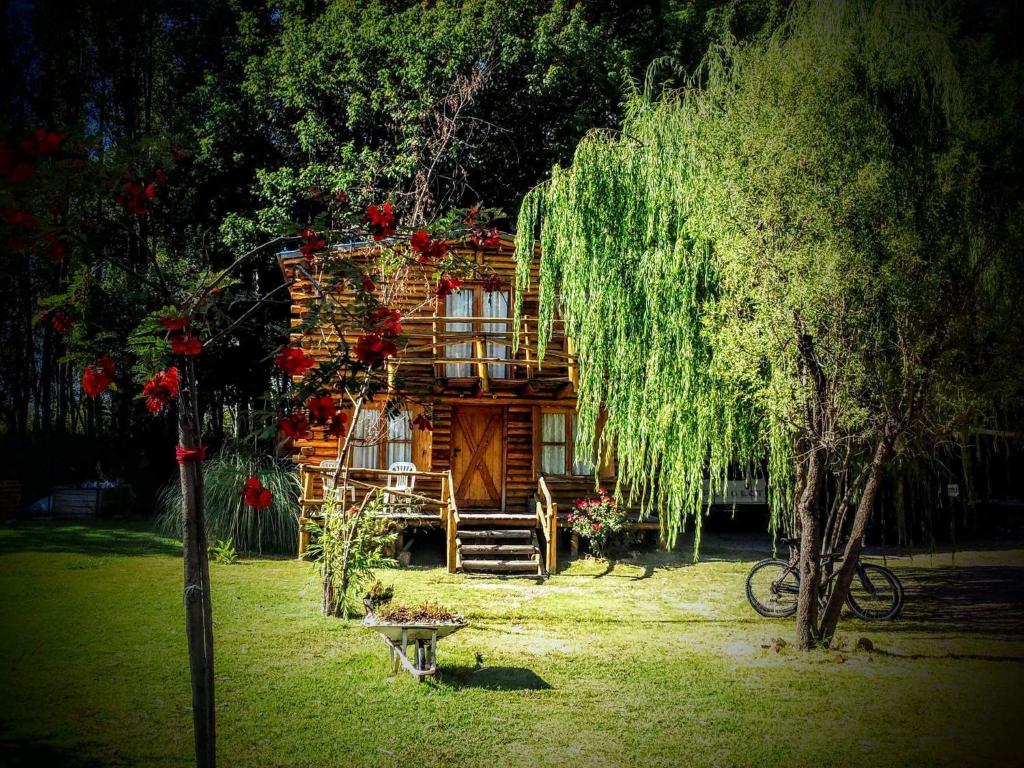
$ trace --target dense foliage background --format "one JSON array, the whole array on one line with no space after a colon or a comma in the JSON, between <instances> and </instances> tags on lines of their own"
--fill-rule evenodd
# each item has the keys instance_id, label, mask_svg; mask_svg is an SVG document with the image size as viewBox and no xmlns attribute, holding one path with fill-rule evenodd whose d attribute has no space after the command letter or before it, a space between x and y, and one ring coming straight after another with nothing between
<instances>
[{"instance_id":1,"label":"dense foliage background","mask_svg":"<svg viewBox=\"0 0 1024 768\"><path fill-rule=\"evenodd\" d=\"M778 13L773 2L496 2L217 2L57 3L5 4L0 33L2 62L0 135L9 149L38 128L60 132L71 154L49 178L41 170L21 185L3 182L4 211L21 210L24 185L36 184L35 208L48 211L63 248L141 268L150 253L171 273L222 267L241 249L325 217L341 193L355 200L393 198L402 217L424 219L454 205L480 203L514 212L520 199L556 162L565 162L588 129L619 125L624 91L660 56L691 67L711 40L729 28L747 35ZM67 349L124 347L127 338L98 338L91 317L121 316L124 335L154 306L143 283L97 265L68 275L65 263L24 247L18 223L5 215L0 243L0 438L5 456L4 474L23 480L25 499L43 495L54 482L127 476L146 498L171 469L169 422L145 418L136 383L119 375L115 392L93 403L80 393L81 368L92 360ZM287 315L285 303L272 301L262 323L248 324L202 371L212 445L250 434L263 396L279 383L265 354ZM114 202L128 179L144 184L160 171L165 174L143 218ZM280 279L270 262L245 276L257 294L271 290ZM74 319L71 330L57 330L51 320L58 309Z\"/></svg>"}]
</instances>

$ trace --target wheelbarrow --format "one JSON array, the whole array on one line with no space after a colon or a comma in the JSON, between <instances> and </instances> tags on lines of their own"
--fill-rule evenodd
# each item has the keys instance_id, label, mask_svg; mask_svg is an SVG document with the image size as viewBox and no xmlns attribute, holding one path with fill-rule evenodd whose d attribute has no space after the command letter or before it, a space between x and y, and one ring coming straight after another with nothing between
<instances>
[{"instance_id":1,"label":"wheelbarrow","mask_svg":"<svg viewBox=\"0 0 1024 768\"><path fill-rule=\"evenodd\" d=\"M362 622L364 627L379 632L388 648L393 674L397 674L399 667L403 668L419 682L425 677L434 675L436 671L436 649L438 641L467 626L469 621L437 623L420 623L398 624L380 623L373 615L368 615ZM410 655L410 647L414 651Z\"/></svg>"}]
</instances>

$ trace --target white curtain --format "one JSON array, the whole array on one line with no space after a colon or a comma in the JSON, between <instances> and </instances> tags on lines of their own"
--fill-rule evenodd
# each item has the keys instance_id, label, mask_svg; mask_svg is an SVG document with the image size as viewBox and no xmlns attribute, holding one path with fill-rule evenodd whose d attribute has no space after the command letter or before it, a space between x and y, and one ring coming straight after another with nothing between
<instances>
[{"instance_id":1,"label":"white curtain","mask_svg":"<svg viewBox=\"0 0 1024 768\"><path fill-rule=\"evenodd\" d=\"M372 409L363 408L359 413L359 417L353 426L353 442L350 464L352 468L367 468L374 469L379 468L379 447L376 442L380 436L379 429L380 411ZM364 441L369 444L362 444Z\"/></svg>"},{"instance_id":2,"label":"white curtain","mask_svg":"<svg viewBox=\"0 0 1024 768\"><path fill-rule=\"evenodd\" d=\"M388 427L387 464L389 468L396 462L412 462L412 431L408 411L402 410L397 414L390 417Z\"/></svg>"},{"instance_id":3,"label":"white curtain","mask_svg":"<svg viewBox=\"0 0 1024 768\"><path fill-rule=\"evenodd\" d=\"M541 413L541 469L544 474L564 475L566 470L566 440L565 427L566 417L564 413Z\"/></svg>"},{"instance_id":4,"label":"white curtain","mask_svg":"<svg viewBox=\"0 0 1024 768\"><path fill-rule=\"evenodd\" d=\"M491 318L509 318L510 291L497 291L483 293L483 316ZM511 347L504 341L488 341L486 345L487 356L493 358L508 359ZM504 334L512 329L508 322L499 323L483 323L483 333L497 333ZM502 364L488 364L488 375L493 378L507 378L509 366ZM505 335L505 339L511 338Z\"/></svg>"},{"instance_id":5,"label":"white curtain","mask_svg":"<svg viewBox=\"0 0 1024 768\"><path fill-rule=\"evenodd\" d=\"M463 289L451 294L446 297L446 317L473 317L473 300L474 294L471 289ZM446 358L472 358L472 343L462 343L450 344L446 345ZM452 378L473 376L471 363L448 363L446 367L446 376ZM472 322L446 322L445 329L449 332L470 332L474 329Z\"/></svg>"}]
</instances>

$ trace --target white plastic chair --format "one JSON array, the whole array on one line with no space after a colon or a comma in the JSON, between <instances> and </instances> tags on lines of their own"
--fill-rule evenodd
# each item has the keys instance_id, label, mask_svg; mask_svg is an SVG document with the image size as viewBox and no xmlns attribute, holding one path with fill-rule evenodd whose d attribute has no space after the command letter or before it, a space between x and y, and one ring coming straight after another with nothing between
<instances>
[{"instance_id":1,"label":"white plastic chair","mask_svg":"<svg viewBox=\"0 0 1024 768\"><path fill-rule=\"evenodd\" d=\"M414 463L408 462L393 462L389 467L389 472L396 473L412 473L410 474L388 474L386 481L386 489L410 493L414 491L416 477L414 473L418 470ZM385 492L384 497L385 508L390 512L392 507L399 507L407 510L411 508L410 500L403 497Z\"/></svg>"},{"instance_id":2,"label":"white plastic chair","mask_svg":"<svg viewBox=\"0 0 1024 768\"><path fill-rule=\"evenodd\" d=\"M339 464L338 460L324 460L319 463L319 467L326 472L321 473L324 495L326 496L328 492L334 489L335 485L335 474ZM354 502L355 499L355 488L349 485L349 494Z\"/></svg>"}]
</instances>

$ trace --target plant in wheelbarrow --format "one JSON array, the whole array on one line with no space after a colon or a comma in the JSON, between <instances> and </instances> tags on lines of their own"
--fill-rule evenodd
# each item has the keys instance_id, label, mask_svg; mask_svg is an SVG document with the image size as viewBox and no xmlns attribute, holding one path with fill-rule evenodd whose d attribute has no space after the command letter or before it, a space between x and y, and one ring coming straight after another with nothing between
<instances>
[{"instance_id":1,"label":"plant in wheelbarrow","mask_svg":"<svg viewBox=\"0 0 1024 768\"><path fill-rule=\"evenodd\" d=\"M466 619L444 607L430 602L411 607L393 603L386 604L373 614L367 614L362 624L369 629L377 631L383 638L388 648L393 674L403 668L418 681L436 673L436 650L438 641L469 625Z\"/></svg>"},{"instance_id":2,"label":"plant in wheelbarrow","mask_svg":"<svg viewBox=\"0 0 1024 768\"><path fill-rule=\"evenodd\" d=\"M393 597L394 591L391 585L386 586L378 579L370 585L363 597L363 602L368 614L375 612L382 606L390 602Z\"/></svg>"}]
</instances>

